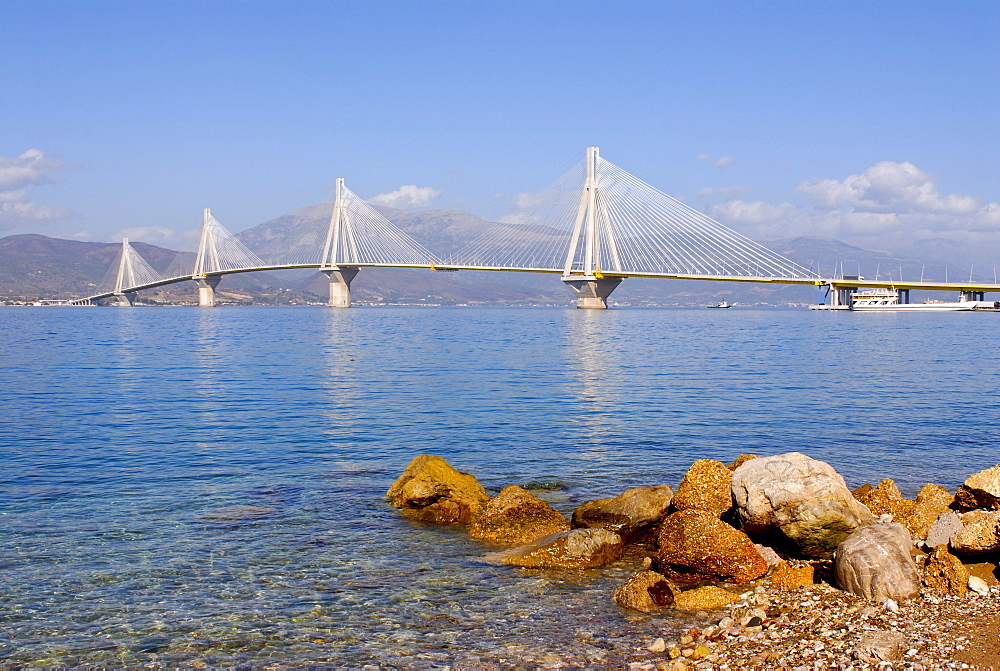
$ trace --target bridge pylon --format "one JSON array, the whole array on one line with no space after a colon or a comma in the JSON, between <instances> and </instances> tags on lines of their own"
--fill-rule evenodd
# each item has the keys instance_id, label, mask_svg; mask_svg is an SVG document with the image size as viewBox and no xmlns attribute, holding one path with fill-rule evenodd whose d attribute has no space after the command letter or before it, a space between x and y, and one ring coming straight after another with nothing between
<instances>
[{"instance_id":1,"label":"bridge pylon","mask_svg":"<svg viewBox=\"0 0 1000 671\"><path fill-rule=\"evenodd\" d=\"M608 297L621 282L623 277L607 276L600 266L601 258L609 260L613 271L622 272L622 267L617 246L604 199L601 194L598 171L599 160L599 147L588 147L586 151L586 177L564 265L562 279L577 297L577 307L585 309L606 309Z\"/></svg>"},{"instance_id":2,"label":"bridge pylon","mask_svg":"<svg viewBox=\"0 0 1000 671\"><path fill-rule=\"evenodd\" d=\"M152 280L160 278L158 274L138 253L129 243L127 238L123 238L121 255L113 293L113 305L127 307L133 306L137 299L137 292L130 289L147 283Z\"/></svg>"},{"instance_id":3,"label":"bridge pylon","mask_svg":"<svg viewBox=\"0 0 1000 671\"><path fill-rule=\"evenodd\" d=\"M321 259L320 270L329 279L329 291L328 306L338 308L346 308L351 306L350 284L359 272L359 267L342 264L358 261L358 251L356 238L350 215L345 205L345 189L344 178L337 178L335 201Z\"/></svg>"}]
</instances>

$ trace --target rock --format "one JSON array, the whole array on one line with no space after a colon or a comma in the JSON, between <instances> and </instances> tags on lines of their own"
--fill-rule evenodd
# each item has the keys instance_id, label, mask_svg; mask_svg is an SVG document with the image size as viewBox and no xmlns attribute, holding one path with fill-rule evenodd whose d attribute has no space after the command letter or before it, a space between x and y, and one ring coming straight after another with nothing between
<instances>
[{"instance_id":1,"label":"rock","mask_svg":"<svg viewBox=\"0 0 1000 671\"><path fill-rule=\"evenodd\" d=\"M721 462L708 459L699 459L692 464L681 482L673 499L673 507L678 510L702 510L719 518L732 507L732 492L731 488L732 472Z\"/></svg>"},{"instance_id":2,"label":"rock","mask_svg":"<svg viewBox=\"0 0 1000 671\"><path fill-rule=\"evenodd\" d=\"M915 504L910 512L896 520L904 524L911 533L911 537L916 540L926 538L933 524L941 514L948 512L954 498L947 490L940 486L928 483L918 493Z\"/></svg>"},{"instance_id":3,"label":"rock","mask_svg":"<svg viewBox=\"0 0 1000 671\"><path fill-rule=\"evenodd\" d=\"M973 511L962 516L963 527L951 537L950 546L953 551L966 555L973 555L990 553L1000 550L1000 511L988 512Z\"/></svg>"},{"instance_id":4,"label":"rock","mask_svg":"<svg viewBox=\"0 0 1000 671\"><path fill-rule=\"evenodd\" d=\"M647 613L655 612L673 603L674 593L664 576L653 571L645 570L634 574L621 586L615 590L612 597L615 603L624 608Z\"/></svg>"},{"instance_id":5,"label":"rock","mask_svg":"<svg viewBox=\"0 0 1000 671\"><path fill-rule=\"evenodd\" d=\"M951 512L947 512L940 515L934 523L930 527L922 544L924 548L932 549L940 545L946 545L950 543L951 538L963 528L962 521L958 514Z\"/></svg>"},{"instance_id":6,"label":"rock","mask_svg":"<svg viewBox=\"0 0 1000 671\"><path fill-rule=\"evenodd\" d=\"M660 570L670 578L682 581L698 581L704 579L715 579L743 583L749 582L764 575L768 569L767 564L747 535L706 512L695 510L684 510L671 515L664 520L657 534L658 555Z\"/></svg>"},{"instance_id":7,"label":"rock","mask_svg":"<svg viewBox=\"0 0 1000 671\"><path fill-rule=\"evenodd\" d=\"M727 467L730 471L734 471L740 466L744 463L752 459L758 458L758 455L750 454L742 454L736 458L733 462L728 465Z\"/></svg>"},{"instance_id":8,"label":"rock","mask_svg":"<svg viewBox=\"0 0 1000 671\"><path fill-rule=\"evenodd\" d=\"M873 515L877 517L887 513L896 521L902 522L902 518L911 514L915 506L915 502L904 498L892 479L884 479L880 484L860 495L852 493L856 499L866 506Z\"/></svg>"},{"instance_id":9,"label":"rock","mask_svg":"<svg viewBox=\"0 0 1000 671\"><path fill-rule=\"evenodd\" d=\"M814 568L812 564L803 564L794 568L790 563L782 561L767 578L767 582L773 587L780 589L789 590L814 584Z\"/></svg>"},{"instance_id":10,"label":"rock","mask_svg":"<svg viewBox=\"0 0 1000 671\"><path fill-rule=\"evenodd\" d=\"M613 532L602 529L575 529L570 531L549 535L526 545L491 554L485 557L484 561L515 566L534 568L594 568L608 564L621 556L623 549L622 538Z\"/></svg>"},{"instance_id":11,"label":"rock","mask_svg":"<svg viewBox=\"0 0 1000 671\"><path fill-rule=\"evenodd\" d=\"M968 590L969 572L958 558L949 553L945 545L939 545L929 555L923 569L923 584L929 588L957 596L964 596Z\"/></svg>"},{"instance_id":12,"label":"rock","mask_svg":"<svg viewBox=\"0 0 1000 671\"><path fill-rule=\"evenodd\" d=\"M968 589L981 596L988 596L990 593L990 588L984 580L976 576L970 576L967 583Z\"/></svg>"},{"instance_id":13,"label":"rock","mask_svg":"<svg viewBox=\"0 0 1000 671\"><path fill-rule=\"evenodd\" d=\"M629 542L649 532L667 513L673 497L673 490L668 485L662 485L629 489L616 497L584 503L575 510L572 517L572 527L577 528L603 528L619 534L625 542Z\"/></svg>"},{"instance_id":14,"label":"rock","mask_svg":"<svg viewBox=\"0 0 1000 671\"><path fill-rule=\"evenodd\" d=\"M570 521L566 516L553 509L546 503L521 487L515 485L505 487L498 496L488 501L473 519L468 531L470 538L508 545L522 545L551 534L570 530Z\"/></svg>"},{"instance_id":15,"label":"rock","mask_svg":"<svg viewBox=\"0 0 1000 671\"><path fill-rule=\"evenodd\" d=\"M775 550L770 547L760 544L755 543L755 547L767 564L769 568L780 565L784 561Z\"/></svg>"},{"instance_id":16,"label":"rock","mask_svg":"<svg viewBox=\"0 0 1000 671\"><path fill-rule=\"evenodd\" d=\"M1000 566L994 563L986 562L972 563L964 564L966 568L969 572L970 576L975 576L983 580L989 586L1000 586Z\"/></svg>"},{"instance_id":17,"label":"rock","mask_svg":"<svg viewBox=\"0 0 1000 671\"><path fill-rule=\"evenodd\" d=\"M702 659L711 653L711 651L709 647L703 644L699 643L694 648L690 654L687 657L694 660Z\"/></svg>"},{"instance_id":18,"label":"rock","mask_svg":"<svg viewBox=\"0 0 1000 671\"><path fill-rule=\"evenodd\" d=\"M709 611L715 611L720 610L733 603L740 601L739 596L716 586L707 586L681 592L675 594L674 609L688 612Z\"/></svg>"},{"instance_id":19,"label":"rock","mask_svg":"<svg viewBox=\"0 0 1000 671\"><path fill-rule=\"evenodd\" d=\"M863 633L860 641L855 647L854 656L865 662L893 661L902 659L906 641L905 636L899 632L881 631Z\"/></svg>"},{"instance_id":20,"label":"rock","mask_svg":"<svg viewBox=\"0 0 1000 671\"><path fill-rule=\"evenodd\" d=\"M662 638L658 638L650 644L647 648L650 652L657 653L661 653L665 652L667 648L665 640Z\"/></svg>"},{"instance_id":21,"label":"rock","mask_svg":"<svg viewBox=\"0 0 1000 671\"><path fill-rule=\"evenodd\" d=\"M252 521L259 520L276 515L277 511L275 508L258 506L242 505L235 505L212 510L201 515L201 519L215 521L235 522L240 521Z\"/></svg>"},{"instance_id":22,"label":"rock","mask_svg":"<svg viewBox=\"0 0 1000 671\"><path fill-rule=\"evenodd\" d=\"M871 600L881 602L887 599L903 601L919 594L920 581L916 566L910 554L911 541L909 533L903 525L894 522L872 524L858 530L836 548L834 563L834 580L841 589Z\"/></svg>"},{"instance_id":23,"label":"rock","mask_svg":"<svg viewBox=\"0 0 1000 671\"><path fill-rule=\"evenodd\" d=\"M742 528L749 532L778 532L794 545L804 556L815 558L829 558L836 547L859 527L873 522L874 518L865 506L856 500L846 486L842 477L829 465L800 453L792 453L749 460L733 472L732 491Z\"/></svg>"},{"instance_id":24,"label":"rock","mask_svg":"<svg viewBox=\"0 0 1000 671\"><path fill-rule=\"evenodd\" d=\"M405 514L417 520L444 523L468 523L490 499L485 490L474 476L458 471L449 465L446 460L438 456L423 454L414 459L385 494L391 505L402 509Z\"/></svg>"},{"instance_id":25,"label":"rock","mask_svg":"<svg viewBox=\"0 0 1000 671\"><path fill-rule=\"evenodd\" d=\"M969 477L959 488L955 497L956 504L963 509L983 508L988 509L1000 509L1000 465L981 471Z\"/></svg>"}]
</instances>

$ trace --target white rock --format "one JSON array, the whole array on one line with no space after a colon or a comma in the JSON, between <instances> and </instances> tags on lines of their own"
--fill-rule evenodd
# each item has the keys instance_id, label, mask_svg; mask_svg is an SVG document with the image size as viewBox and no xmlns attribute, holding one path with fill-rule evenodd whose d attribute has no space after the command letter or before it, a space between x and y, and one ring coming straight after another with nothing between
<instances>
[{"instance_id":1,"label":"white rock","mask_svg":"<svg viewBox=\"0 0 1000 671\"><path fill-rule=\"evenodd\" d=\"M984 580L976 576L970 576L968 582L969 589L982 596L988 596L990 593L990 588Z\"/></svg>"},{"instance_id":2,"label":"white rock","mask_svg":"<svg viewBox=\"0 0 1000 671\"><path fill-rule=\"evenodd\" d=\"M666 641L662 638L658 638L650 644L647 648L650 652L657 653L663 653L666 649Z\"/></svg>"},{"instance_id":3,"label":"white rock","mask_svg":"<svg viewBox=\"0 0 1000 671\"><path fill-rule=\"evenodd\" d=\"M896 601L890 598L886 598L883 604L884 608L890 612L895 613L899 613L899 607Z\"/></svg>"},{"instance_id":4,"label":"white rock","mask_svg":"<svg viewBox=\"0 0 1000 671\"><path fill-rule=\"evenodd\" d=\"M830 465L797 452L754 459L746 462L734 471L731 488L740 522L745 531L756 532L776 530L797 546L804 555L827 559L838 544L859 527L874 521L870 511L854 498L843 479Z\"/></svg>"},{"instance_id":5,"label":"white rock","mask_svg":"<svg viewBox=\"0 0 1000 671\"><path fill-rule=\"evenodd\" d=\"M835 553L834 574L837 585L851 593L878 602L906 600L918 595L920 590L920 578L909 549L912 543L908 530L900 523L876 523L860 529L839 545Z\"/></svg>"},{"instance_id":6,"label":"white rock","mask_svg":"<svg viewBox=\"0 0 1000 671\"><path fill-rule=\"evenodd\" d=\"M951 512L946 512L941 514L931 526L928 532L927 537L922 544L926 549L933 549L939 545L948 545L952 537L963 528L962 521L958 514Z\"/></svg>"}]
</instances>

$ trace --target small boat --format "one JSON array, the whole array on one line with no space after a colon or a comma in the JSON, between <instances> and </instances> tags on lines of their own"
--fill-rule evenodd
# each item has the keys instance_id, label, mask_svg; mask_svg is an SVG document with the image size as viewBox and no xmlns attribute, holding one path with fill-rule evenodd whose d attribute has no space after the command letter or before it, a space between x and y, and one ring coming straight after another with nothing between
<instances>
[{"instance_id":1,"label":"small boat","mask_svg":"<svg viewBox=\"0 0 1000 671\"><path fill-rule=\"evenodd\" d=\"M861 289L851 294L851 301L850 310L855 311L898 311L902 312L919 311L994 311L1000 308L1000 303L992 301L979 301L963 299L957 302L950 302L932 301L924 303L900 303L898 290L891 288L875 288L871 289Z\"/></svg>"},{"instance_id":2,"label":"small boat","mask_svg":"<svg viewBox=\"0 0 1000 671\"><path fill-rule=\"evenodd\" d=\"M733 307L724 299L716 304L705 306L711 308L728 308Z\"/></svg>"}]
</instances>

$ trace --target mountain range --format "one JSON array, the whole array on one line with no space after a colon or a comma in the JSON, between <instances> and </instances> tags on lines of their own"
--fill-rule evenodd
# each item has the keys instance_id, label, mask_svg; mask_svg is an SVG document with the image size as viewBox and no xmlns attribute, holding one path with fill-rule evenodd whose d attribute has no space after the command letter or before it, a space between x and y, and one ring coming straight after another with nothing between
<instances>
[{"instance_id":1,"label":"mountain range","mask_svg":"<svg viewBox=\"0 0 1000 671\"><path fill-rule=\"evenodd\" d=\"M358 304L493 304L573 305L571 293L555 275L474 271L443 273L424 270L363 268L352 285L353 301ZM73 241L32 234L0 237L0 301L80 297L113 287L120 244ZM887 252L864 249L826 238L801 237L763 242L765 246L825 276L840 274L899 279L943 279L969 276L969 270L948 269L938 260L907 257ZM816 289L802 286L631 278L613 293L611 303L638 305L703 305L725 298L731 303L747 305L802 305L816 301ZM217 291L221 303L250 304L301 304L325 302L327 278L315 270L297 270L236 274L225 277ZM466 211L450 209L409 211L378 207L380 213L417 241L444 259L467 244L491 224ZM257 254L265 255L291 243L322 246L316 231L323 231L332 211L329 203L300 208L238 234L241 241ZM136 242L130 244L156 271L194 267L194 254ZM194 284L182 283L142 293L141 300L154 303L186 303L195 300ZM980 276L980 282L994 279Z\"/></svg>"}]
</instances>

